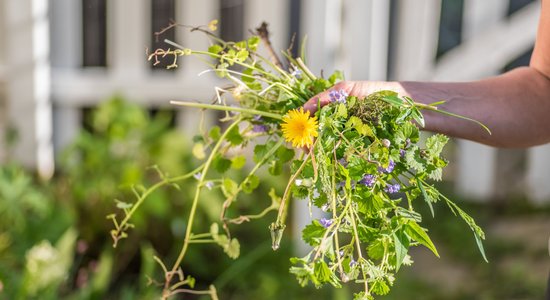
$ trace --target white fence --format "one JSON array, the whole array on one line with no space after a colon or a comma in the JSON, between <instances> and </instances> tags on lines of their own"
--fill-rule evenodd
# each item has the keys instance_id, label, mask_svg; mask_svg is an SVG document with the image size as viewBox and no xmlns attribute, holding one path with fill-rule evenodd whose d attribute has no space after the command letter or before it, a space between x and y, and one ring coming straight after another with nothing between
<instances>
[{"instance_id":1,"label":"white fence","mask_svg":"<svg viewBox=\"0 0 550 300\"><path fill-rule=\"evenodd\" d=\"M107 68L82 68L82 0L2 0L0 4L0 80L6 87L4 93L8 105L0 115L0 128L9 121L20 133L20 142L9 156L35 167L45 176L53 171L54 144L56 150L69 143L79 129L81 108L94 105L116 92L145 105L165 105L172 99L211 99L216 78L196 75L205 68L196 62L187 60L175 73L152 72L145 58L145 48L151 43L151 0L107 0ZM529 4L511 16L507 16L508 0L464 0L462 43L436 61L442 0L242 0L233 2L243 4L243 31L256 27L263 19L269 23L276 49L285 49L290 38L291 10L299 2L299 34L308 36L308 63L314 71L344 69L348 79L383 80L388 78L388 70L394 80L470 80L496 74L509 62L532 47L540 8L540 1ZM511 174L497 174L500 162L497 155L500 150L458 140L453 174L459 191L473 198L487 199L494 195L498 178L509 178ZM550 200L550 145L528 150L524 187L533 201L541 202ZM220 0L175 0L177 22L188 24L203 24L220 17ZM176 38L195 48L205 47L206 40L178 29ZM181 111L178 115L178 126L187 131L193 123L193 112ZM0 147L0 159L6 156L5 147Z\"/></svg>"}]
</instances>

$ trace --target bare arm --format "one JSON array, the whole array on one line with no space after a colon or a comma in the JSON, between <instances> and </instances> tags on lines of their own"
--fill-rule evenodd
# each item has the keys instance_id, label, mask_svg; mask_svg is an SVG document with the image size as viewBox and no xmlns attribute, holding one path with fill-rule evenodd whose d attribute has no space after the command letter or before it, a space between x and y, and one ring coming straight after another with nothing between
<instances>
[{"instance_id":1,"label":"bare arm","mask_svg":"<svg viewBox=\"0 0 550 300\"><path fill-rule=\"evenodd\" d=\"M422 103L430 103L442 100L447 100L441 109L473 118L487 125L493 131L491 136L477 125L473 123L431 112L425 113L427 130L444 133L456 137L468 139L493 146L504 147L526 147L550 142L550 0L543 0L541 17L538 30L537 39L530 66L516 69L502 75L478 81L457 83L429 82L342 82L333 88L346 90L350 95L364 96L376 91L386 89L393 90L404 96L408 96ZM322 93L308 102L305 107L313 111L318 98L324 104L328 103L328 93Z\"/></svg>"}]
</instances>

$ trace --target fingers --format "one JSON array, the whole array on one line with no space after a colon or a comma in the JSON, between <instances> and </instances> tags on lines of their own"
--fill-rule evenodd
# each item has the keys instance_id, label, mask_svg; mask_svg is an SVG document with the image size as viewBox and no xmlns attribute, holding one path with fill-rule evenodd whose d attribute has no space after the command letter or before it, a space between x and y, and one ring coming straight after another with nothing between
<instances>
[{"instance_id":1,"label":"fingers","mask_svg":"<svg viewBox=\"0 0 550 300\"><path fill-rule=\"evenodd\" d=\"M307 101L304 105L304 110L308 111L311 113L309 114L313 114L317 111L318 107L318 104L322 107L330 103L330 98L328 94L328 90L315 96Z\"/></svg>"},{"instance_id":2,"label":"fingers","mask_svg":"<svg viewBox=\"0 0 550 300\"><path fill-rule=\"evenodd\" d=\"M351 87L350 83L344 81L337 84L329 89L318 94L307 101L303 106L305 111L309 111L312 115L316 112L318 108L318 103L321 108L331 102L330 91L338 91L342 90L349 94Z\"/></svg>"}]
</instances>

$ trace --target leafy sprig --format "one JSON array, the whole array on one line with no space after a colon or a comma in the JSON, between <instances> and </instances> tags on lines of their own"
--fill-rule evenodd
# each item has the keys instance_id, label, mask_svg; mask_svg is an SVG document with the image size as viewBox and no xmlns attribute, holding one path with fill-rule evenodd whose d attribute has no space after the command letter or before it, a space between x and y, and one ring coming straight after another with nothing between
<instances>
[{"instance_id":1,"label":"leafy sprig","mask_svg":"<svg viewBox=\"0 0 550 300\"><path fill-rule=\"evenodd\" d=\"M181 266L191 244L211 243L218 245L230 258L237 259L240 251L239 240L231 235L231 226L263 217L275 218L268 213L276 210L278 215L270 227L273 250L278 249L285 229L288 204L292 198L306 198L310 206L316 206L326 213L322 219L314 219L302 230L302 239L313 248L305 257L291 259L293 273L301 286L311 283L317 287L328 284L338 288L344 283L355 282L364 286L363 291L355 295L355 299L372 299L374 295L386 295L395 281L395 274L402 266L412 264L409 247L421 245L440 256L426 229L421 226L423 216L415 210L419 201L429 207L433 215L433 205L442 201L471 227L483 257L483 232L473 219L427 180L442 180L442 170L448 163L441 155L448 138L437 133L421 144L419 130L424 124L422 110L429 110L477 122L466 117L438 110L439 103L425 105L390 91L380 91L361 99L349 96L343 91L331 91L332 103L318 110L314 121L295 111L313 96L330 88L344 77L337 71L327 79L315 76L303 62L302 57L292 57L290 50L285 51L286 67L276 56L268 39L267 25L263 24L252 37L239 42L224 41L215 35L215 22L208 26L188 27L191 31L204 33L212 45L206 50L194 50L166 40L170 48L156 50L147 57L156 63L170 55L174 61L167 68L177 67L178 57L193 56L204 62L212 73L233 83L230 87L215 88L216 96L212 103L198 103L183 101L171 101L176 105L200 109L213 109L227 112L222 122L230 123L223 132L217 125L194 138L193 154L201 164L197 169L179 177L167 177L159 170L161 180L150 188L135 188L136 199L134 203L117 202L123 216L109 215L115 226L111 234L116 245L132 226L130 222L135 212L152 192L162 187L195 177L197 185L188 216L185 236L180 253L170 269L156 257L164 272L163 299L179 293L206 294L217 300L216 290L213 286L203 291L194 290L194 278L184 275ZM229 209L244 193L251 193L262 183L256 172L265 167L270 176L281 176L286 165L292 174L282 195L272 188L267 196L272 203L255 214L241 214ZM194 223L201 192L205 187L219 190L226 198L222 205L219 223L213 223L205 233L196 233ZM230 171L243 168L248 162L254 165L246 176L239 179ZM295 144L306 143L308 150L291 148L285 141L289 140L285 133L293 134ZM261 41L265 44L272 59L268 59L257 53ZM318 126L312 136L300 136L302 127ZM240 152L253 146L253 158L251 162ZM283 122L287 127L286 133L281 130Z\"/></svg>"}]
</instances>

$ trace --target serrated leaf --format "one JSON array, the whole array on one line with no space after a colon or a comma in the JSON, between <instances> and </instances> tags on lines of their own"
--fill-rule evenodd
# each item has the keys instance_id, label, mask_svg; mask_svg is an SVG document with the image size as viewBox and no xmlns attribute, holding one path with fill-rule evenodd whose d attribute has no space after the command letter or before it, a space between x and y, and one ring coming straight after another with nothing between
<instances>
[{"instance_id":1,"label":"serrated leaf","mask_svg":"<svg viewBox=\"0 0 550 300\"><path fill-rule=\"evenodd\" d=\"M348 114L347 109L345 104L341 103L337 106L335 117L340 118L347 118Z\"/></svg>"},{"instance_id":2,"label":"serrated leaf","mask_svg":"<svg viewBox=\"0 0 550 300\"><path fill-rule=\"evenodd\" d=\"M316 246L320 244L322 238L326 230L317 220L314 220L314 221L306 226L302 231L302 240L308 244L312 246Z\"/></svg>"},{"instance_id":3,"label":"serrated leaf","mask_svg":"<svg viewBox=\"0 0 550 300\"><path fill-rule=\"evenodd\" d=\"M235 259L239 257L240 253L240 244L238 240L234 238L228 242L224 248L224 251L230 258Z\"/></svg>"},{"instance_id":4,"label":"serrated leaf","mask_svg":"<svg viewBox=\"0 0 550 300\"><path fill-rule=\"evenodd\" d=\"M301 267L294 266L290 268L290 273L295 275L298 282L301 287L305 287L308 283L313 277L313 268L310 267L306 265L304 266L299 266Z\"/></svg>"},{"instance_id":5,"label":"serrated leaf","mask_svg":"<svg viewBox=\"0 0 550 300\"><path fill-rule=\"evenodd\" d=\"M382 279L378 279L371 283L370 289L371 287L371 292L378 295L385 295L389 293L390 289L386 282Z\"/></svg>"},{"instance_id":6,"label":"serrated leaf","mask_svg":"<svg viewBox=\"0 0 550 300\"><path fill-rule=\"evenodd\" d=\"M215 44L213 45L208 48L208 52L214 54L219 54L222 50L223 52L223 47L219 46L221 45Z\"/></svg>"},{"instance_id":7,"label":"serrated leaf","mask_svg":"<svg viewBox=\"0 0 550 300\"><path fill-rule=\"evenodd\" d=\"M246 163L246 156L245 158L242 154L231 159L231 168L237 170L242 168Z\"/></svg>"},{"instance_id":8,"label":"serrated leaf","mask_svg":"<svg viewBox=\"0 0 550 300\"><path fill-rule=\"evenodd\" d=\"M203 160L206 156L204 149L204 144L202 143L197 143L193 145L192 153L195 157L196 158L200 160Z\"/></svg>"},{"instance_id":9,"label":"serrated leaf","mask_svg":"<svg viewBox=\"0 0 550 300\"><path fill-rule=\"evenodd\" d=\"M253 36L249 38L247 42L248 44L249 49L252 51L256 51L258 47L260 40L261 39L257 36Z\"/></svg>"},{"instance_id":10,"label":"serrated leaf","mask_svg":"<svg viewBox=\"0 0 550 300\"><path fill-rule=\"evenodd\" d=\"M268 169L269 174L276 176L280 175L282 172L282 167L283 167L282 163L278 160L274 160L270 162L270 165Z\"/></svg>"},{"instance_id":11,"label":"serrated leaf","mask_svg":"<svg viewBox=\"0 0 550 300\"><path fill-rule=\"evenodd\" d=\"M437 134L430 136L426 141L426 149L431 157L439 157L443 149L447 142L448 142L449 138L441 134Z\"/></svg>"},{"instance_id":12,"label":"serrated leaf","mask_svg":"<svg viewBox=\"0 0 550 300\"><path fill-rule=\"evenodd\" d=\"M225 158L220 155L217 155L214 159L212 164L215 170L220 173L225 173L230 168L232 164L231 160Z\"/></svg>"},{"instance_id":13,"label":"serrated leaf","mask_svg":"<svg viewBox=\"0 0 550 300\"><path fill-rule=\"evenodd\" d=\"M440 181L442 180L443 170L440 168L436 168L427 173L428 178L436 181Z\"/></svg>"},{"instance_id":14,"label":"serrated leaf","mask_svg":"<svg viewBox=\"0 0 550 300\"><path fill-rule=\"evenodd\" d=\"M417 171L418 172L424 172L425 168L426 160L421 157L419 152L418 147L414 146L410 150L406 152L405 157L406 162L408 167Z\"/></svg>"},{"instance_id":15,"label":"serrated leaf","mask_svg":"<svg viewBox=\"0 0 550 300\"><path fill-rule=\"evenodd\" d=\"M280 147L277 151L277 157L281 163L285 163L293 159L295 155L295 153L294 149L289 149L285 147Z\"/></svg>"},{"instance_id":16,"label":"serrated leaf","mask_svg":"<svg viewBox=\"0 0 550 300\"><path fill-rule=\"evenodd\" d=\"M396 231L393 235L395 252L396 254L396 270L400 270L399 269L407 253L409 246L409 240L407 235L401 229Z\"/></svg>"},{"instance_id":17,"label":"serrated leaf","mask_svg":"<svg viewBox=\"0 0 550 300\"><path fill-rule=\"evenodd\" d=\"M370 258L375 260L380 259L384 256L385 252L385 248L383 244L380 239L377 239L368 246L367 251Z\"/></svg>"},{"instance_id":18,"label":"serrated leaf","mask_svg":"<svg viewBox=\"0 0 550 300\"><path fill-rule=\"evenodd\" d=\"M217 141L221 136L221 130L219 126L215 126L211 128L209 132L209 136L212 140Z\"/></svg>"},{"instance_id":19,"label":"serrated leaf","mask_svg":"<svg viewBox=\"0 0 550 300\"><path fill-rule=\"evenodd\" d=\"M325 261L321 260L322 261L317 261L315 264L314 271L314 275L317 280L319 284L318 287L322 284L327 283L329 283L335 287L341 287L341 286L336 276L330 269L326 263Z\"/></svg>"},{"instance_id":20,"label":"serrated leaf","mask_svg":"<svg viewBox=\"0 0 550 300\"><path fill-rule=\"evenodd\" d=\"M242 188L242 190L246 193L251 193L258 187L260 182L259 178L255 175L251 175L247 177L243 183Z\"/></svg>"},{"instance_id":21,"label":"serrated leaf","mask_svg":"<svg viewBox=\"0 0 550 300\"><path fill-rule=\"evenodd\" d=\"M226 138L226 139L232 146L240 145L244 140L242 136L239 131L239 129L238 127L234 127L227 133Z\"/></svg>"},{"instance_id":22,"label":"serrated leaf","mask_svg":"<svg viewBox=\"0 0 550 300\"><path fill-rule=\"evenodd\" d=\"M238 190L238 186L236 182L228 178L225 178L223 181L222 187L222 191L225 197L227 197L227 198L235 196Z\"/></svg>"},{"instance_id":23,"label":"serrated leaf","mask_svg":"<svg viewBox=\"0 0 550 300\"><path fill-rule=\"evenodd\" d=\"M243 49L239 51L238 51L236 55L236 60L241 62L245 61L248 57L249 56L249 52L247 50Z\"/></svg>"},{"instance_id":24,"label":"serrated leaf","mask_svg":"<svg viewBox=\"0 0 550 300\"><path fill-rule=\"evenodd\" d=\"M253 158L254 162L258 163L261 161L268 151L267 146L265 145L259 144L254 147L254 156Z\"/></svg>"},{"instance_id":25,"label":"serrated leaf","mask_svg":"<svg viewBox=\"0 0 550 300\"><path fill-rule=\"evenodd\" d=\"M425 246L429 249L438 257L439 257L439 255L435 246L425 231L415 222L411 221L404 225L405 227L405 231L410 238L415 241L416 241Z\"/></svg>"}]
</instances>

